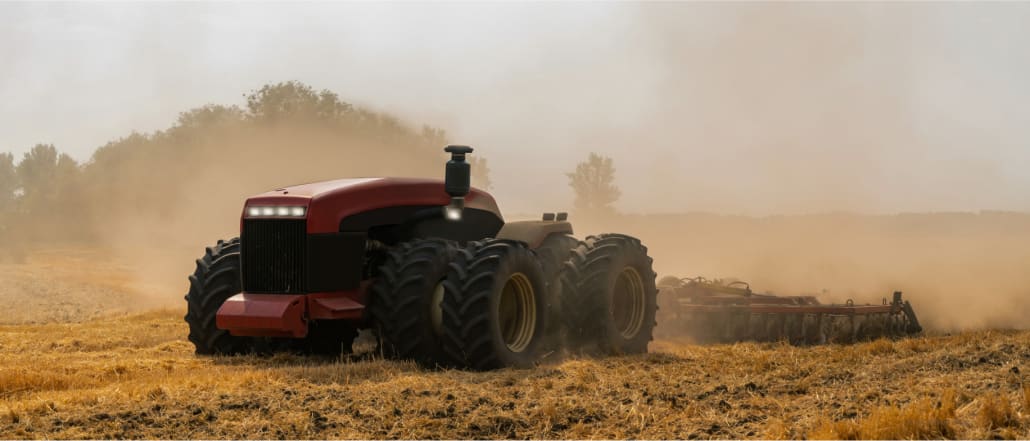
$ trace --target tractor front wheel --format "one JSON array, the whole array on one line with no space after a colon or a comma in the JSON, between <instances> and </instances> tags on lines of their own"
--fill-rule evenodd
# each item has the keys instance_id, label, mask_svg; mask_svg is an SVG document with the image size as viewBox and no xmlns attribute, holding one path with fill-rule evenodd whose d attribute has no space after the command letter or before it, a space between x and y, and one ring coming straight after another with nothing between
<instances>
[{"instance_id":1,"label":"tractor front wheel","mask_svg":"<svg viewBox=\"0 0 1030 441\"><path fill-rule=\"evenodd\" d=\"M240 272L240 242L238 237L227 241L219 240L215 246L207 248L204 256L196 261L196 271L189 277L190 288L185 298L187 302L187 313L184 319L189 325L190 332L188 338L195 346L196 353L202 355L225 354L236 354L252 350L253 338L231 336L228 331L217 328L215 321L217 311L227 299L241 291Z\"/></svg>"},{"instance_id":2,"label":"tractor front wheel","mask_svg":"<svg viewBox=\"0 0 1030 441\"><path fill-rule=\"evenodd\" d=\"M458 246L455 242L439 239L418 239L400 245L387 254L386 261L380 268L380 277L372 289L370 312L384 352L391 357L414 360L423 365L429 366L450 364L442 349L441 339L443 331L441 305L444 295L443 282L448 273L448 266L457 252Z\"/></svg>"}]
</instances>

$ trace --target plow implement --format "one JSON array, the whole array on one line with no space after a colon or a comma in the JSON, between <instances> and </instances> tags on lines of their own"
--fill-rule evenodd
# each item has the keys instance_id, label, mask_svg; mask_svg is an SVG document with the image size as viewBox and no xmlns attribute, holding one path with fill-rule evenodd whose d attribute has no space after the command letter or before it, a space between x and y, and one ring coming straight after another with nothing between
<instances>
[{"instance_id":1,"label":"plow implement","mask_svg":"<svg viewBox=\"0 0 1030 441\"><path fill-rule=\"evenodd\" d=\"M746 282L727 282L696 277L683 279L664 278L659 285L659 305L658 318L660 333L668 335L687 335L702 343L723 343L743 341L757 341L764 342L786 340L793 344L849 343L883 337L901 337L918 333L922 331L911 304L903 299L900 291L894 292L891 299L883 298L880 304L856 304L850 300L843 304L822 304L814 296L781 296L753 292Z\"/></svg>"}]
</instances>

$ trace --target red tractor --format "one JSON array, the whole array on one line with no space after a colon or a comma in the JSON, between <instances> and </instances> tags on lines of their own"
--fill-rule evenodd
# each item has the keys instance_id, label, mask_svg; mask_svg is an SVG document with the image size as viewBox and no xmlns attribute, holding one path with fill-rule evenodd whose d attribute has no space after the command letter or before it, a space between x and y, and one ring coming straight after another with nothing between
<instances>
[{"instance_id":1,"label":"red tractor","mask_svg":"<svg viewBox=\"0 0 1030 441\"><path fill-rule=\"evenodd\" d=\"M186 299L189 336L199 354L265 353L283 350L327 354L348 352L359 329L373 329L384 355L414 360L424 365L487 369L531 366L558 349L597 354L645 353L655 325L656 289L652 260L639 240L625 235L604 234L577 241L565 214L545 214L542 221L505 222L492 195L470 187L469 146L449 146L445 180L398 178L346 179L281 188L249 198L243 207L240 236L209 247L197 264Z\"/></svg>"}]
</instances>

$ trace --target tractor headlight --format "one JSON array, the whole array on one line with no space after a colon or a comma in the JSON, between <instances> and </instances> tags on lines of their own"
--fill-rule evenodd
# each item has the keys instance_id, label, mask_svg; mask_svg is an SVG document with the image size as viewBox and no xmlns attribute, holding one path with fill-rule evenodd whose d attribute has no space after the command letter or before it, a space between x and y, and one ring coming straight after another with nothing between
<instances>
[{"instance_id":1,"label":"tractor headlight","mask_svg":"<svg viewBox=\"0 0 1030 441\"><path fill-rule=\"evenodd\" d=\"M452 207L448 206L444 208L445 214L445 219L452 221L460 221L462 218L462 209L457 207Z\"/></svg>"},{"instance_id":2,"label":"tractor headlight","mask_svg":"<svg viewBox=\"0 0 1030 441\"><path fill-rule=\"evenodd\" d=\"M301 218L306 215L306 207L302 206L262 206L248 206L246 209L246 213L247 217L288 217Z\"/></svg>"},{"instance_id":3,"label":"tractor headlight","mask_svg":"<svg viewBox=\"0 0 1030 441\"><path fill-rule=\"evenodd\" d=\"M452 197L450 204L443 207L445 218L450 221L462 221L462 213L464 206L464 199L461 197Z\"/></svg>"}]
</instances>

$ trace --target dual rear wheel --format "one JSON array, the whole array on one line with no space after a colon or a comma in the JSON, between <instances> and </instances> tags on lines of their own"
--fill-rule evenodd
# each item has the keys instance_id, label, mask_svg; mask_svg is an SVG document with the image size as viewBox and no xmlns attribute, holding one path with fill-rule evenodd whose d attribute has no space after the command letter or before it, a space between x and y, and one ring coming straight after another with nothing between
<instances>
[{"instance_id":1,"label":"dual rear wheel","mask_svg":"<svg viewBox=\"0 0 1030 441\"><path fill-rule=\"evenodd\" d=\"M534 253L520 242L497 240L473 242L461 247L455 242L439 239L419 239L401 245L389 253L387 260L380 270L380 278L374 286L369 309L385 355L392 358L411 359L427 366L466 367L483 370L507 366L529 366L536 360L544 333L547 285L542 268Z\"/></svg>"},{"instance_id":2,"label":"dual rear wheel","mask_svg":"<svg viewBox=\"0 0 1030 441\"><path fill-rule=\"evenodd\" d=\"M640 241L627 236L605 235L578 242L568 236L553 236L534 251L522 242L500 239L471 242L465 247L437 239L416 240L391 253L373 293L371 309L386 355L416 360L424 365L466 367L478 370L531 366L559 348L592 355L645 353L654 325L656 292L651 261Z\"/></svg>"},{"instance_id":3,"label":"dual rear wheel","mask_svg":"<svg viewBox=\"0 0 1030 441\"><path fill-rule=\"evenodd\" d=\"M651 258L639 239L615 233L589 237L578 245L564 266L561 276L563 309L567 323L568 347L584 354L611 355L645 353L655 326L657 292Z\"/></svg>"},{"instance_id":4,"label":"dual rear wheel","mask_svg":"<svg viewBox=\"0 0 1030 441\"><path fill-rule=\"evenodd\" d=\"M508 366L521 367L531 366L539 359L545 339L547 300L547 285L543 268L535 253L522 242L494 239L469 244L450 265L442 306L444 338L443 349L460 365L479 370L495 369Z\"/></svg>"}]
</instances>

